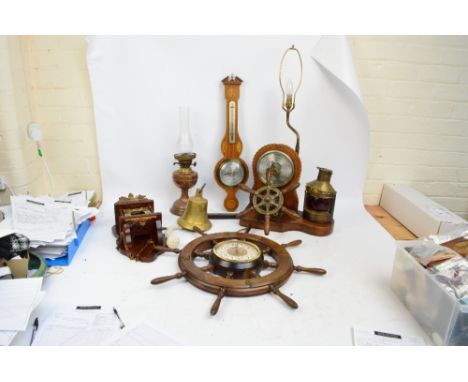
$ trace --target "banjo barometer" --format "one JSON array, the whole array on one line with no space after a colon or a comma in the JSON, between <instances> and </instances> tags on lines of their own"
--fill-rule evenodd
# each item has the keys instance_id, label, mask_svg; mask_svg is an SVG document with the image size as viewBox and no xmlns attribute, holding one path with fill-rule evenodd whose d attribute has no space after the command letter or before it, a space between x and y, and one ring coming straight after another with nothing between
<instances>
[{"instance_id":1,"label":"banjo barometer","mask_svg":"<svg viewBox=\"0 0 468 382\"><path fill-rule=\"evenodd\" d=\"M246 164L240 157L242 151L243 145L238 132L238 102L240 95L240 87L242 80L238 77L232 74L222 80L224 85L226 104L226 127L225 134L221 143L221 151L224 157L217 162L214 172L215 179L218 185L225 190L227 194L224 203L226 210L233 211L237 209L239 203L236 196L240 184L247 181L249 174L248 168Z\"/></svg>"}]
</instances>

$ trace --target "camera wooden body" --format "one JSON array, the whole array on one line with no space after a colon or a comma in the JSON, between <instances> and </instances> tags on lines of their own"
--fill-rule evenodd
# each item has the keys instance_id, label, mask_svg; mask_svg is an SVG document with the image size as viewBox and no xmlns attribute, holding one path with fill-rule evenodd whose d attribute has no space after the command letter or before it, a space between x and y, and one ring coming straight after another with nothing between
<instances>
[{"instance_id":1,"label":"camera wooden body","mask_svg":"<svg viewBox=\"0 0 468 382\"><path fill-rule=\"evenodd\" d=\"M128 197L121 197L114 205L115 220L114 233L117 238L116 244L119 251L133 260L145 262L149 262L154 261L159 254L163 252L160 248L165 246L165 238L162 229L162 214L159 212L154 212L154 201L142 195L134 196L130 193Z\"/></svg>"}]
</instances>

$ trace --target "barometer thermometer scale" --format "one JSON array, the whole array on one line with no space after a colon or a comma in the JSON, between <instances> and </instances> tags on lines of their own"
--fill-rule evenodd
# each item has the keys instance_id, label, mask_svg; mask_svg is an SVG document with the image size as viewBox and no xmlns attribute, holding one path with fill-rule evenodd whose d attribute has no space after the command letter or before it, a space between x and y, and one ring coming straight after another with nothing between
<instances>
[{"instance_id":1,"label":"barometer thermometer scale","mask_svg":"<svg viewBox=\"0 0 468 382\"><path fill-rule=\"evenodd\" d=\"M242 151L243 145L239 135L238 126L238 102L240 95L240 86L242 81L238 76L230 75L222 80L224 85L226 104L226 129L225 134L221 143L221 151L224 157L217 162L214 172L215 179L218 185L224 189L227 194L224 203L226 210L231 211L235 211L239 205L236 195L240 184L247 181L249 173L247 165L240 157Z\"/></svg>"}]
</instances>

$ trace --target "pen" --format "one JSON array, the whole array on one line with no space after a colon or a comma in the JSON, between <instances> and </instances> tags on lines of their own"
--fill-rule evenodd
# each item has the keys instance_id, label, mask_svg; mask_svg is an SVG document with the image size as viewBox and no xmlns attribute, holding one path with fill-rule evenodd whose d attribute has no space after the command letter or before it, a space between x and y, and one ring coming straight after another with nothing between
<instances>
[{"instance_id":1,"label":"pen","mask_svg":"<svg viewBox=\"0 0 468 382\"><path fill-rule=\"evenodd\" d=\"M120 322L120 329L122 329L126 326L125 325L120 317L116 308L114 307L113 306L113 311L116 316Z\"/></svg>"},{"instance_id":2,"label":"pen","mask_svg":"<svg viewBox=\"0 0 468 382\"><path fill-rule=\"evenodd\" d=\"M29 345L31 346L33 342L36 332L38 329L39 325L39 321L38 317L36 317L33 324L33 329Z\"/></svg>"},{"instance_id":3,"label":"pen","mask_svg":"<svg viewBox=\"0 0 468 382\"><path fill-rule=\"evenodd\" d=\"M26 201L33 204L40 205L44 206L46 204L39 202L27 199Z\"/></svg>"},{"instance_id":4,"label":"pen","mask_svg":"<svg viewBox=\"0 0 468 382\"><path fill-rule=\"evenodd\" d=\"M81 310L97 310L101 309L101 306L76 306L76 309Z\"/></svg>"}]
</instances>

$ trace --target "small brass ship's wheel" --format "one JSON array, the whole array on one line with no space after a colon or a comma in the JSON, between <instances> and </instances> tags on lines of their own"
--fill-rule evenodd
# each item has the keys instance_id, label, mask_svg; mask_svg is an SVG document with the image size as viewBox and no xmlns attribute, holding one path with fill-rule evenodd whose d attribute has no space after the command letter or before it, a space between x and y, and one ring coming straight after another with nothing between
<instances>
[{"instance_id":1,"label":"small brass ship's wheel","mask_svg":"<svg viewBox=\"0 0 468 382\"><path fill-rule=\"evenodd\" d=\"M244 184L239 185L240 189L251 194L251 201L252 205L237 215L238 218L248 214L253 210L264 217L264 232L267 236L270 231L270 220L271 216L276 216L283 212L293 219L301 219L301 216L296 212L284 206L284 195L291 191L296 189L299 185L298 183L292 183L282 189L272 186L272 176L275 169L273 165L266 171L266 185L254 190Z\"/></svg>"},{"instance_id":2,"label":"small brass ship's wheel","mask_svg":"<svg viewBox=\"0 0 468 382\"><path fill-rule=\"evenodd\" d=\"M280 189L267 185L260 188L253 193L252 198L252 203L254 207L257 212L263 215L276 215L280 211L282 207L284 202L284 198Z\"/></svg>"},{"instance_id":3,"label":"small brass ship's wheel","mask_svg":"<svg viewBox=\"0 0 468 382\"><path fill-rule=\"evenodd\" d=\"M217 313L222 299L226 296L246 297L269 293L274 294L283 300L290 307L295 309L299 306L295 301L281 292L279 288L286 283L293 272L306 272L319 275L324 275L326 271L320 268L306 268L294 265L291 257L285 248L299 245L302 241L298 240L285 244L279 244L267 238L247 233L235 232L224 232L209 235L205 234L186 245L179 253L178 262L181 271L173 275L160 277L153 279L152 284L160 284L170 280L184 278L198 288L217 295L216 299L210 311L213 316Z\"/></svg>"}]
</instances>

